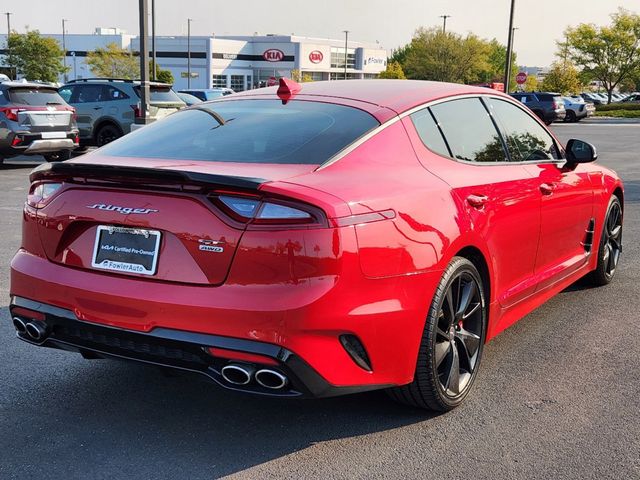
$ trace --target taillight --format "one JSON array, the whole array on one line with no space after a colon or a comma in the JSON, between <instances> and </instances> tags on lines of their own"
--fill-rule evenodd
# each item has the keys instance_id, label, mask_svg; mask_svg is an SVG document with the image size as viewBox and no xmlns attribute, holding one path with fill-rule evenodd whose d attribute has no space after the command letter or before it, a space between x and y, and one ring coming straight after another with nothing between
<instances>
[{"instance_id":1,"label":"taillight","mask_svg":"<svg viewBox=\"0 0 640 480\"><path fill-rule=\"evenodd\" d=\"M75 107L69 106L64 109L71 112L72 120L75 121L77 120L77 116L76 109Z\"/></svg>"},{"instance_id":2,"label":"taillight","mask_svg":"<svg viewBox=\"0 0 640 480\"><path fill-rule=\"evenodd\" d=\"M18 119L18 113L19 109L15 108L3 107L5 108L0 108L0 112L4 114L8 120L15 121L19 120Z\"/></svg>"},{"instance_id":3,"label":"taillight","mask_svg":"<svg viewBox=\"0 0 640 480\"><path fill-rule=\"evenodd\" d=\"M21 143L23 139L20 136L16 135L15 135L11 143L12 146L16 146L20 144Z\"/></svg>"},{"instance_id":4,"label":"taillight","mask_svg":"<svg viewBox=\"0 0 640 480\"><path fill-rule=\"evenodd\" d=\"M134 117L136 118L140 118L142 117L140 103L134 105L130 105L134 112Z\"/></svg>"},{"instance_id":5,"label":"taillight","mask_svg":"<svg viewBox=\"0 0 640 480\"><path fill-rule=\"evenodd\" d=\"M303 227L319 226L327 226L327 221L323 212L319 208L293 201L258 197L249 195L245 196L224 194L212 197L213 202L230 217L249 226L291 226L295 225Z\"/></svg>"},{"instance_id":6,"label":"taillight","mask_svg":"<svg viewBox=\"0 0 640 480\"><path fill-rule=\"evenodd\" d=\"M45 182L41 183L36 183L31 185L27 200L28 205L35 208L40 208L44 206L58 190L62 187L63 183L51 182Z\"/></svg>"}]
</instances>

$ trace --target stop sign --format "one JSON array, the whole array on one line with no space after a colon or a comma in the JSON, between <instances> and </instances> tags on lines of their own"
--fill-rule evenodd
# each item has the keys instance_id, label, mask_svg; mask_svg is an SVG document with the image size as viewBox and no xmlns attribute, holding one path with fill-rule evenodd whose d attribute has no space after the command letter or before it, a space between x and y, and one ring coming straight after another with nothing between
<instances>
[{"instance_id":1,"label":"stop sign","mask_svg":"<svg viewBox=\"0 0 640 480\"><path fill-rule=\"evenodd\" d=\"M276 77L272 76L273 77L269 77L269 78L267 81L267 86L274 86L278 84L278 81Z\"/></svg>"},{"instance_id":2,"label":"stop sign","mask_svg":"<svg viewBox=\"0 0 640 480\"><path fill-rule=\"evenodd\" d=\"M516 76L516 83L520 85L524 84L526 81L527 77L527 73L525 72L519 72Z\"/></svg>"}]
</instances>

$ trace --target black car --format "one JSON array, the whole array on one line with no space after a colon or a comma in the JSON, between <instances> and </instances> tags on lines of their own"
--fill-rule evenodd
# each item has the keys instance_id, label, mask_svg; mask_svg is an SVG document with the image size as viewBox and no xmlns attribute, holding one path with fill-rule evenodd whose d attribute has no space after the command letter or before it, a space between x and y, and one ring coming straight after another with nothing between
<instances>
[{"instance_id":1,"label":"black car","mask_svg":"<svg viewBox=\"0 0 640 480\"><path fill-rule=\"evenodd\" d=\"M561 94L549 92L518 92L509 94L514 98L520 101L532 110L546 125L550 125L553 121L564 121L566 114L565 106Z\"/></svg>"},{"instance_id":2,"label":"black car","mask_svg":"<svg viewBox=\"0 0 640 480\"><path fill-rule=\"evenodd\" d=\"M55 87L45 84L29 82L2 82L0 86L0 164L6 158L22 155L43 155L47 161L63 160L70 157L70 152L78 147L79 138L75 118L75 109L67 104L58 93Z\"/></svg>"}]
</instances>

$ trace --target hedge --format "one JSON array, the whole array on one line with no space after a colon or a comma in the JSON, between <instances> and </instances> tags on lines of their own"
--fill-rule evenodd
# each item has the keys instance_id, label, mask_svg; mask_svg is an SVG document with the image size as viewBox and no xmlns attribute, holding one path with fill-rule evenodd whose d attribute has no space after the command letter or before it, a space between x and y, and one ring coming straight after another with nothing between
<instances>
[{"instance_id":1,"label":"hedge","mask_svg":"<svg viewBox=\"0 0 640 480\"><path fill-rule=\"evenodd\" d=\"M640 103L622 102L614 103L604 105L596 105L596 110L604 112L609 111L619 110L630 111L640 110Z\"/></svg>"}]
</instances>

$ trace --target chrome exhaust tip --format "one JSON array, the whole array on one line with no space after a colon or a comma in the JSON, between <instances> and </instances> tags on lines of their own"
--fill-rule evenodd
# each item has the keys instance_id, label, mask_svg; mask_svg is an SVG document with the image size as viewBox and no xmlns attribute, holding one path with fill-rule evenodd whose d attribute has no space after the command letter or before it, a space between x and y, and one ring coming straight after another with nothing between
<instances>
[{"instance_id":1,"label":"chrome exhaust tip","mask_svg":"<svg viewBox=\"0 0 640 480\"><path fill-rule=\"evenodd\" d=\"M26 332L32 339L37 341L41 341L45 339L47 335L47 325L43 322L35 320L37 321L32 321L26 324Z\"/></svg>"},{"instance_id":2,"label":"chrome exhaust tip","mask_svg":"<svg viewBox=\"0 0 640 480\"><path fill-rule=\"evenodd\" d=\"M13 317L12 321L15 329L19 334L23 334L27 333L26 324L21 318L17 317Z\"/></svg>"},{"instance_id":3,"label":"chrome exhaust tip","mask_svg":"<svg viewBox=\"0 0 640 480\"><path fill-rule=\"evenodd\" d=\"M250 366L241 365L237 364L230 364L222 367L221 373L222 377L228 382L235 385L247 385L252 379L255 369Z\"/></svg>"},{"instance_id":4,"label":"chrome exhaust tip","mask_svg":"<svg viewBox=\"0 0 640 480\"><path fill-rule=\"evenodd\" d=\"M280 373L276 371L268 369L262 369L255 373L256 380L258 384L265 388L271 389L275 390L284 388L288 383L287 377Z\"/></svg>"}]
</instances>

